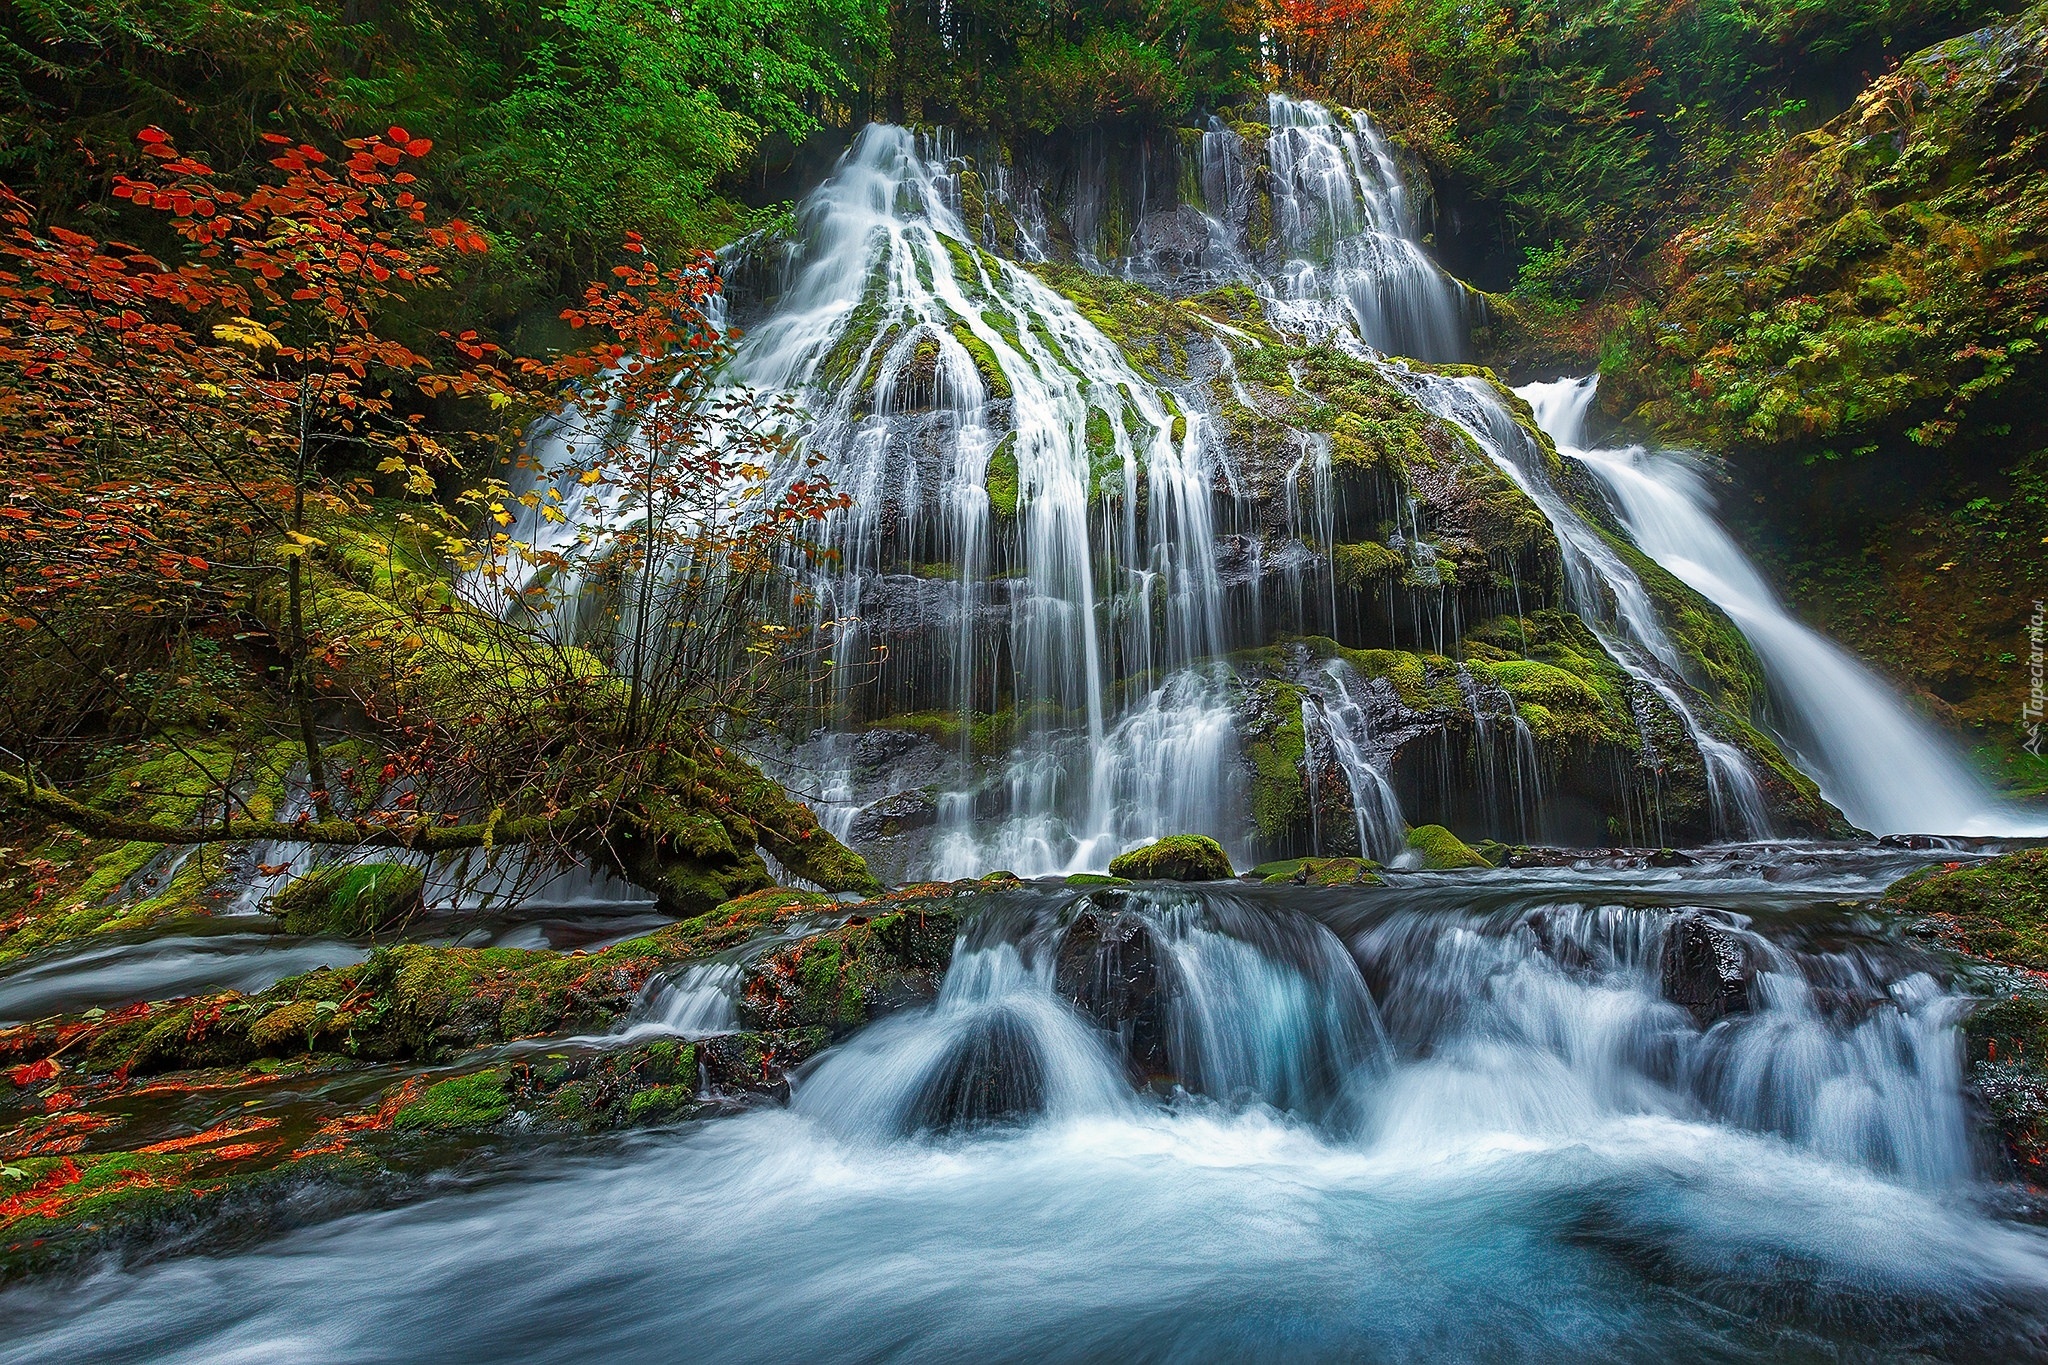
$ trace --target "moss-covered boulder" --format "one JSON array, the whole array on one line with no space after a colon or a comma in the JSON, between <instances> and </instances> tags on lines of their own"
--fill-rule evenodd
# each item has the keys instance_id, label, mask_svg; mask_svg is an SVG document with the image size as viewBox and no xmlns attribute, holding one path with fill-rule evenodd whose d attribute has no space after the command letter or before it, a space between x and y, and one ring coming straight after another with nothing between
<instances>
[{"instance_id":1,"label":"moss-covered boulder","mask_svg":"<svg viewBox=\"0 0 2048 1365\"><path fill-rule=\"evenodd\" d=\"M892 1010L934 999L951 959L961 914L953 896L914 897L891 907L885 901L876 915L855 915L844 924L783 946L762 959L742 980L740 1015L751 1028L773 1032L820 1027L833 1036L843 1035Z\"/></svg>"},{"instance_id":2,"label":"moss-covered boulder","mask_svg":"<svg viewBox=\"0 0 2048 1365\"><path fill-rule=\"evenodd\" d=\"M1896 882L1885 894L1884 909L1915 918L1912 928L1952 949L2005 970L1975 970L1963 982L1984 997L1965 1021L1966 1049L1972 1078L2015 1169L2029 1181L2040 1182L2048 1159L2048 981L2041 973L2048 968L2048 849L2033 849L1982 861L1941 863Z\"/></svg>"},{"instance_id":3,"label":"moss-covered boulder","mask_svg":"<svg viewBox=\"0 0 2048 1365\"><path fill-rule=\"evenodd\" d=\"M1229 879L1235 875L1227 854L1215 839L1201 835L1174 835L1129 851L1112 860L1109 871L1112 876L1134 880L1208 881Z\"/></svg>"},{"instance_id":4,"label":"moss-covered boulder","mask_svg":"<svg viewBox=\"0 0 2048 1365\"><path fill-rule=\"evenodd\" d=\"M371 936L399 927L423 910L424 873L416 866L384 862L329 865L294 878L267 907L292 934L330 934L352 937Z\"/></svg>"},{"instance_id":5,"label":"moss-covered boulder","mask_svg":"<svg viewBox=\"0 0 2048 1365\"><path fill-rule=\"evenodd\" d=\"M1319 858L1311 857L1276 861L1259 865L1247 875L1269 885L1336 886L1375 886L1386 884L1378 874L1380 864L1369 860L1347 857Z\"/></svg>"},{"instance_id":6,"label":"moss-covered boulder","mask_svg":"<svg viewBox=\"0 0 2048 1365\"><path fill-rule=\"evenodd\" d=\"M1447 829L1437 825L1427 825L1410 829L1407 840L1408 847L1421 855L1421 866L1427 869L1442 870L1491 867L1489 863Z\"/></svg>"},{"instance_id":7,"label":"moss-covered boulder","mask_svg":"<svg viewBox=\"0 0 2048 1365\"><path fill-rule=\"evenodd\" d=\"M1961 951L2032 970L2048 970L2048 849L2032 849L1980 862L1960 862L1938 865L1899 881L1886 892L1885 905L1896 912L1929 917L1942 937Z\"/></svg>"}]
</instances>

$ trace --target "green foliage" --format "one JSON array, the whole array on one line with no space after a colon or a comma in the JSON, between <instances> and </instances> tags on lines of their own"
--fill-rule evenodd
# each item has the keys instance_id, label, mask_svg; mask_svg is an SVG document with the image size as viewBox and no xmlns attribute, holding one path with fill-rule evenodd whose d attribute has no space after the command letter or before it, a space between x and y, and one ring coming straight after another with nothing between
<instances>
[{"instance_id":1,"label":"green foliage","mask_svg":"<svg viewBox=\"0 0 2048 1365\"><path fill-rule=\"evenodd\" d=\"M1158 127L1196 108L1212 108L1253 88L1254 29L1243 6L1231 0L1112 0L1089 6L1050 5L1038 0L897 0L889 6L887 44L874 69L872 85L882 113L909 122L944 122L971 130L1001 133L1069 131L1093 123Z\"/></svg>"},{"instance_id":2,"label":"green foliage","mask_svg":"<svg viewBox=\"0 0 2048 1365\"><path fill-rule=\"evenodd\" d=\"M423 872L415 866L390 863L351 863L326 866L294 879L274 900L270 908L290 932L301 934L331 933L347 936L374 935L401 926L422 908Z\"/></svg>"}]
</instances>

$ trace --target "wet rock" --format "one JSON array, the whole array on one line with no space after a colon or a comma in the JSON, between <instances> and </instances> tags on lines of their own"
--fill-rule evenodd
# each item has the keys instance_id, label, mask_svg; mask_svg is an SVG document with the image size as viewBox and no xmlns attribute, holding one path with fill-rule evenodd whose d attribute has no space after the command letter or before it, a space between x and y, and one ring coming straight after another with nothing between
<instances>
[{"instance_id":1,"label":"wet rock","mask_svg":"<svg viewBox=\"0 0 2048 1365\"><path fill-rule=\"evenodd\" d=\"M1750 1009L1750 986L1756 970L1748 948L1739 938L1698 913L1689 911L1676 916L1664 931L1661 985L1665 998L1686 1009L1702 1029L1727 1016Z\"/></svg>"},{"instance_id":2,"label":"wet rock","mask_svg":"<svg viewBox=\"0 0 2048 1365\"><path fill-rule=\"evenodd\" d=\"M1200 270L1210 245L1209 225L1203 215L1191 206L1183 205L1174 209L1146 214L1140 221L1132 239L1133 252L1148 262L1155 271L1171 279Z\"/></svg>"},{"instance_id":3,"label":"wet rock","mask_svg":"<svg viewBox=\"0 0 2048 1365\"><path fill-rule=\"evenodd\" d=\"M854 744L852 758L857 771L864 777L872 777L900 766L907 756L931 744L926 737L911 730L876 729L864 732Z\"/></svg>"},{"instance_id":4,"label":"wet rock","mask_svg":"<svg viewBox=\"0 0 2048 1365\"><path fill-rule=\"evenodd\" d=\"M1244 875L1245 879L1266 884L1290 884L1304 886L1372 886L1385 885L1378 873L1380 865L1370 860L1348 857L1284 859L1263 864Z\"/></svg>"},{"instance_id":5,"label":"wet rock","mask_svg":"<svg viewBox=\"0 0 2048 1365\"><path fill-rule=\"evenodd\" d=\"M1228 857L1215 839L1201 835L1175 835L1124 853L1110 863L1110 875L1136 880L1208 881L1230 879L1234 873Z\"/></svg>"},{"instance_id":6,"label":"wet rock","mask_svg":"<svg viewBox=\"0 0 2048 1365\"><path fill-rule=\"evenodd\" d=\"M1582 971L1592 966L1591 956L1581 944L1560 929L1548 910L1538 910L1530 915L1525 922L1535 936L1542 952L1567 971Z\"/></svg>"},{"instance_id":7,"label":"wet rock","mask_svg":"<svg viewBox=\"0 0 2048 1365\"><path fill-rule=\"evenodd\" d=\"M855 843L865 843L931 825L937 821L937 808L930 795L922 791L907 791L891 794L861 809L855 816L849 829L849 836Z\"/></svg>"},{"instance_id":8,"label":"wet rock","mask_svg":"<svg viewBox=\"0 0 2048 1365\"><path fill-rule=\"evenodd\" d=\"M1164 1076L1172 1070L1166 1047L1166 1006L1172 970L1149 924L1139 915L1120 909L1127 898L1120 892L1098 893L1097 902L1082 908L1066 931L1056 963L1055 988L1058 994L1119 1040L1128 1063L1137 1079Z\"/></svg>"},{"instance_id":9,"label":"wet rock","mask_svg":"<svg viewBox=\"0 0 2048 1365\"><path fill-rule=\"evenodd\" d=\"M1698 859L1681 851L1670 848L1659 848L1650 854L1647 860L1649 865L1655 867L1672 867L1697 865Z\"/></svg>"},{"instance_id":10,"label":"wet rock","mask_svg":"<svg viewBox=\"0 0 2048 1365\"><path fill-rule=\"evenodd\" d=\"M946 1060L928 1076L912 1106L906 1125L913 1131L956 1130L1025 1118L1043 1109L1045 1100L1045 1068L1033 1045L1029 1028L1006 1012L996 1012L980 1024Z\"/></svg>"}]
</instances>

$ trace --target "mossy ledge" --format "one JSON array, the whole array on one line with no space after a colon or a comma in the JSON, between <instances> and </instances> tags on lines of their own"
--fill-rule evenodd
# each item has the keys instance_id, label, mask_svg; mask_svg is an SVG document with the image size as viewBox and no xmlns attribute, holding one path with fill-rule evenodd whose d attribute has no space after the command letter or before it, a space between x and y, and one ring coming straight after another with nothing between
<instances>
[{"instance_id":1,"label":"mossy ledge","mask_svg":"<svg viewBox=\"0 0 2048 1365\"><path fill-rule=\"evenodd\" d=\"M1112 876L1136 881L1149 880L1200 881L1227 880L1235 874L1223 847L1213 838L1201 835L1173 835L1129 851L1112 860L1109 870Z\"/></svg>"},{"instance_id":2,"label":"mossy ledge","mask_svg":"<svg viewBox=\"0 0 2048 1365\"><path fill-rule=\"evenodd\" d=\"M2048 1169L2048 848L2036 848L1986 860L1939 863L1895 882L1884 895L1882 909L1909 918L1908 931L1939 943L1971 964L1959 984L1980 999L1964 1023L1969 1075L1998 1128L2012 1170L2030 1183L2043 1184Z\"/></svg>"}]
</instances>

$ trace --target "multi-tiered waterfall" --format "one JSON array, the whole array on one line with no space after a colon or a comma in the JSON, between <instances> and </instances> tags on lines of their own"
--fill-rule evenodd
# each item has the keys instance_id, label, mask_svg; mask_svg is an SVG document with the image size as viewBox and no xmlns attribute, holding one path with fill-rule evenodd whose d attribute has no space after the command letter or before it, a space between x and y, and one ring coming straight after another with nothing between
<instances>
[{"instance_id":1,"label":"multi-tiered waterfall","mask_svg":"<svg viewBox=\"0 0 2048 1365\"><path fill-rule=\"evenodd\" d=\"M802 609L830 658L814 736L760 747L761 757L833 828L899 875L1093 870L1138 841L1186 830L1218 836L1237 860L1322 851L1397 854L1406 821L1449 823L1470 839L1667 842L1824 831L1833 817L1755 728L1764 700L1748 654L1701 654L1713 608L1637 553L1584 477L1574 477L1510 395L1486 377L1441 368L1463 348L1468 295L1423 253L1421 215L1389 145L1367 118L1273 95L1264 125L1213 123L1184 144L1183 203L1144 211L1121 243L1110 240L1100 167L1060 177L962 155L946 139L870 124L800 208L793 233L743 242L727 255L739 385L796 397L802 455L852 499L820 532L831 552L806 570Z\"/></svg>"}]
</instances>

